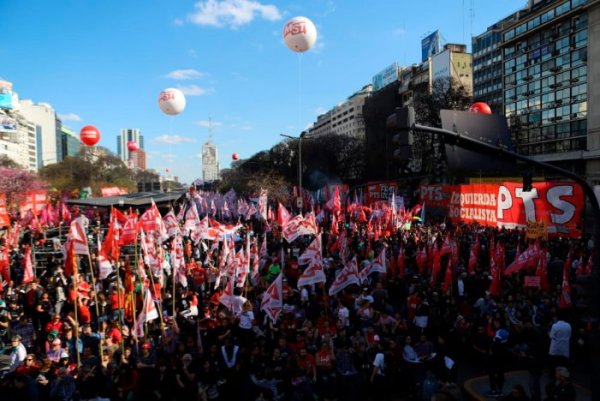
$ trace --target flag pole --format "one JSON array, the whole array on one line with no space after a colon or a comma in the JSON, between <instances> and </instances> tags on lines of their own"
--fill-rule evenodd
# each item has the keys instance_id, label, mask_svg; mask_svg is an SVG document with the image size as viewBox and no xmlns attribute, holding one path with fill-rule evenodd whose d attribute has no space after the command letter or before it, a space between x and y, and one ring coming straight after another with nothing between
<instances>
[{"instance_id":1,"label":"flag pole","mask_svg":"<svg viewBox=\"0 0 600 401\"><path fill-rule=\"evenodd\" d=\"M120 276L120 260L117 260L116 263L117 295L118 299L117 302L117 306L119 311L118 320L119 329L122 333L123 324L122 322L124 314L124 309L122 315L120 305L122 298L124 302L124 299L122 296L121 288L120 281L121 283ZM119 345L121 351L121 355L124 355L124 342L121 335L121 340Z\"/></svg>"},{"instance_id":2,"label":"flag pole","mask_svg":"<svg viewBox=\"0 0 600 401\"><path fill-rule=\"evenodd\" d=\"M93 290L95 306L97 322L96 321L98 333L101 330L100 323L99 308L97 295L97 291L95 279L94 268L92 264L91 259L90 253L91 251L88 242L88 253L87 255L92 281ZM101 342L98 344L99 356L102 356L102 351ZM98 234L98 240L99 238L99 232Z\"/></svg>"},{"instance_id":3,"label":"flag pole","mask_svg":"<svg viewBox=\"0 0 600 401\"><path fill-rule=\"evenodd\" d=\"M158 311L160 322L161 330L163 334L164 336L165 334L165 330L163 317L162 308L162 302L159 298L159 304ZM149 265L147 269L148 270L148 274L150 278L150 281L152 286L151 295L152 296L155 291L155 287L152 269L151 269Z\"/></svg>"},{"instance_id":4,"label":"flag pole","mask_svg":"<svg viewBox=\"0 0 600 401\"><path fill-rule=\"evenodd\" d=\"M79 258L77 254L74 254L75 260L74 267L75 271L73 276L74 280L74 311L75 319L77 326L75 331L76 337L76 344L80 343L79 342L79 334L80 326L78 318L78 286L79 264ZM81 366L81 362L79 348L80 347L76 346L77 366L79 367ZM71 246L75 246L72 243ZM66 256L70 258L70 255Z\"/></svg>"}]
</instances>

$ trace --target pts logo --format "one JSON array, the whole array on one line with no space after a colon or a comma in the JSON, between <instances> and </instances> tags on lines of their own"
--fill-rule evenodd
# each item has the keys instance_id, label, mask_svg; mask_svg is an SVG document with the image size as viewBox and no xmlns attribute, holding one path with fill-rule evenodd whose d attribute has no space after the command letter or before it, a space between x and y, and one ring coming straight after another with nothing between
<instances>
[{"instance_id":1,"label":"pts logo","mask_svg":"<svg viewBox=\"0 0 600 401\"><path fill-rule=\"evenodd\" d=\"M307 33L306 24L306 23L302 21L298 22L296 21L292 21L285 25L284 30L284 37L285 39L288 35L292 35L305 34Z\"/></svg>"}]
</instances>

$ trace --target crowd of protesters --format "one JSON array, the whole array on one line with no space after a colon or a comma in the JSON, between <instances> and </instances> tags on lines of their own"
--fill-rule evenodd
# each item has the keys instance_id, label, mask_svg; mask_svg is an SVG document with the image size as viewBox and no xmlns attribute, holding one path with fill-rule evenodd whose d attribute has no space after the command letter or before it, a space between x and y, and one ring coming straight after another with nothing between
<instances>
[{"instance_id":1,"label":"crowd of protesters","mask_svg":"<svg viewBox=\"0 0 600 401\"><path fill-rule=\"evenodd\" d=\"M326 291L342 264L328 217L321 224L326 283L296 288L302 269L296 261L313 238L304 235L290 244L282 239L277 224L254 219L242 223L240 239L247 233L267 238L267 257L261 260L260 275L238 290L248 300L237 310L231 310L218 301L223 289L213 287L218 275L219 249L184 238L188 286L177 285L174 292L170 276L159 297L160 318L148 323L142 338L132 335L134 318L125 304L127 268L99 280L96 255L80 259L80 280L93 284L89 263L94 270L96 297L74 297L73 277L65 275L62 256L50 256L34 281L21 286L25 245L44 241L44 231L23 230L17 248L10 251L10 280L4 280L0 300L0 339L2 343L0 394L6 400L126 400L293 400L463 400L461 383L457 383L457 371L462 368L475 376L489 374L489 395L508 400L574 400L576 395L568 370L575 364L585 367L589 362L589 328L581 317L582 291L575 278L579 265L588 261L592 241L554 238L542 242L547 253L548 290L523 287L527 269L502 279L501 295L490 294L489 249L495 240L504 243L507 265L513 260L518 246L525 250L528 241L522 231L494 229L430 219L375 238L365 223L356 223L347 215L339 228L346 232L348 252L360 261L373 260L385 247L388 273L371 275L366 283L349 286L331 298ZM443 276L432 285L431 269L424 275L415 265L418 247L435 237L439 244L450 233L461 248L450 287L443 287ZM283 310L274 322L260 308L263 291L283 272ZM573 252L569 267L572 280L572 307L566 310L558 307L565 259L569 251ZM504 372L517 369L529 371L531 386L510 388L504 384ZM468 254L477 235L481 251L474 271L467 272ZM137 276L133 298L139 313L143 300L141 279ZM395 261L401 249L406 256L402 272ZM122 267L134 263L131 253L120 261ZM544 374L552 376L549 386L542 386ZM94 232L94 219L87 230Z\"/></svg>"}]
</instances>

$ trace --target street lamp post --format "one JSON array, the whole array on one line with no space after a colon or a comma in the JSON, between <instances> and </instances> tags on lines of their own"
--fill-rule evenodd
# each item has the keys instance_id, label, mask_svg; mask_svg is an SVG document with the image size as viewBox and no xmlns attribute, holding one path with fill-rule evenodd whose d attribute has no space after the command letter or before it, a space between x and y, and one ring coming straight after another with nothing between
<instances>
[{"instance_id":1,"label":"street lamp post","mask_svg":"<svg viewBox=\"0 0 600 401\"><path fill-rule=\"evenodd\" d=\"M280 136L285 137L291 139L298 140L298 176L299 192L301 195L302 187L302 140L305 136L305 132L301 133L299 137L295 137L285 134L280 134Z\"/></svg>"}]
</instances>

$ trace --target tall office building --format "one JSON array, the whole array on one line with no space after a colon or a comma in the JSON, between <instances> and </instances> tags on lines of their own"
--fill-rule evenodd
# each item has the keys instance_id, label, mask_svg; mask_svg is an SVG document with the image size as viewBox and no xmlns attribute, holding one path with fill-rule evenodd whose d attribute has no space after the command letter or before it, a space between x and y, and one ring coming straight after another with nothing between
<instances>
[{"instance_id":1,"label":"tall office building","mask_svg":"<svg viewBox=\"0 0 600 401\"><path fill-rule=\"evenodd\" d=\"M219 179L219 170L218 155L216 146L210 138L202 147L202 178L204 182L209 182L214 181Z\"/></svg>"},{"instance_id":2,"label":"tall office building","mask_svg":"<svg viewBox=\"0 0 600 401\"><path fill-rule=\"evenodd\" d=\"M47 165L57 163L60 159L60 123L54 110L50 104L46 103L34 103L30 100L21 100L18 104L18 111L29 121L35 124L37 148L37 167L40 168Z\"/></svg>"},{"instance_id":3,"label":"tall office building","mask_svg":"<svg viewBox=\"0 0 600 401\"><path fill-rule=\"evenodd\" d=\"M121 133L117 137L117 154L124 162L128 162L130 159L130 153L128 148L128 144L130 141L135 143L139 149L144 149L144 139L139 129L121 129Z\"/></svg>"},{"instance_id":4,"label":"tall office building","mask_svg":"<svg viewBox=\"0 0 600 401\"><path fill-rule=\"evenodd\" d=\"M60 129L60 156L59 160L61 161L68 157L75 157L82 147L82 143L77 134L68 128L61 124Z\"/></svg>"},{"instance_id":5,"label":"tall office building","mask_svg":"<svg viewBox=\"0 0 600 401\"><path fill-rule=\"evenodd\" d=\"M513 144L517 152L545 162L550 162L586 176L594 184L600 184L600 107L590 108L589 104L600 104L600 3L592 0L531 0L526 8L518 12L516 20L504 27L502 31L504 111L511 128Z\"/></svg>"},{"instance_id":6,"label":"tall office building","mask_svg":"<svg viewBox=\"0 0 600 401\"><path fill-rule=\"evenodd\" d=\"M472 38L473 76L473 97L475 102L485 102L490 106L494 114L503 114L503 87L502 83L503 75L502 52L502 31L504 27L511 23L518 17L518 13L515 13L487 28L486 32Z\"/></svg>"}]
</instances>

